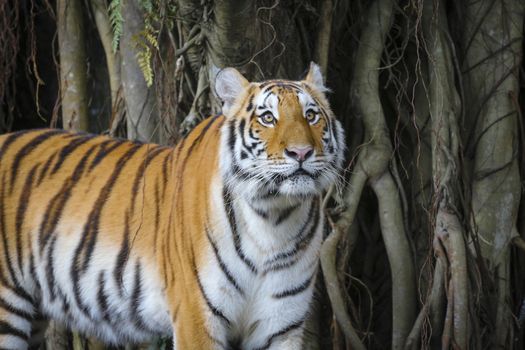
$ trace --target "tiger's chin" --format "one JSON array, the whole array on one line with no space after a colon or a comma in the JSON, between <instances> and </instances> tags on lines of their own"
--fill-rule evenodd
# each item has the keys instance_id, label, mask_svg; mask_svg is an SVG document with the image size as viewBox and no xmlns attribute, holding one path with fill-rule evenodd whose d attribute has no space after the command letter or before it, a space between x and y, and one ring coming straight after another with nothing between
<instances>
[{"instance_id":1,"label":"tiger's chin","mask_svg":"<svg viewBox=\"0 0 525 350\"><path fill-rule=\"evenodd\" d=\"M300 175L288 178L281 182L278 188L278 192L282 195L288 197L296 197L305 198L315 196L320 194L321 192L318 185L315 180L311 177L306 175Z\"/></svg>"}]
</instances>

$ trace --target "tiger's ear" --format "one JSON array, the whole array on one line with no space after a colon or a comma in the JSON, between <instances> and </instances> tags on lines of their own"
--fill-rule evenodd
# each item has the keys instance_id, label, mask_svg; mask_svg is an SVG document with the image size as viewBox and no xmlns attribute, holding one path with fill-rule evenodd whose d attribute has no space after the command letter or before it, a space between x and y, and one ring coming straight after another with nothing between
<instances>
[{"instance_id":1,"label":"tiger's ear","mask_svg":"<svg viewBox=\"0 0 525 350\"><path fill-rule=\"evenodd\" d=\"M236 99L248 85L249 81L240 73L234 68L224 68L217 73L215 80L215 90L217 97L223 102L222 110L225 115L233 105Z\"/></svg>"},{"instance_id":2,"label":"tiger's ear","mask_svg":"<svg viewBox=\"0 0 525 350\"><path fill-rule=\"evenodd\" d=\"M324 92L328 90L324 84L324 80L319 66L316 63L312 62L310 64L309 70L304 80L312 85L318 89L319 91Z\"/></svg>"}]
</instances>

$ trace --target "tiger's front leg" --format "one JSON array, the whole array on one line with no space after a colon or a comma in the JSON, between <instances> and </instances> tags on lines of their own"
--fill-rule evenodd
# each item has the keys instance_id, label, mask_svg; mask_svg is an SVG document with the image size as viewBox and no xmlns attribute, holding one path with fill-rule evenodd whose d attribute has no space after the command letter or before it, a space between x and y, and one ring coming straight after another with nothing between
<instances>
[{"instance_id":1,"label":"tiger's front leg","mask_svg":"<svg viewBox=\"0 0 525 350\"><path fill-rule=\"evenodd\" d=\"M227 325L223 324L222 320L213 315L213 312L204 306L198 295L193 295L172 312L174 321L174 350L196 349L197 350L211 350L228 349L227 330Z\"/></svg>"},{"instance_id":2,"label":"tiger's front leg","mask_svg":"<svg viewBox=\"0 0 525 350\"><path fill-rule=\"evenodd\" d=\"M304 332L302 327L289 333L286 338L275 340L270 346L267 350L278 350L282 349L293 350L301 350L303 347L303 334Z\"/></svg>"}]
</instances>

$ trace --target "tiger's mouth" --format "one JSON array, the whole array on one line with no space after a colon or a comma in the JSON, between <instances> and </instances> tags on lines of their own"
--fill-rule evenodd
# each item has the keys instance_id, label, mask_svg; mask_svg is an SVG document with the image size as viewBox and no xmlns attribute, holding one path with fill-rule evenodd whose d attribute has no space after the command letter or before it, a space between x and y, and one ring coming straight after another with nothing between
<instances>
[{"instance_id":1,"label":"tiger's mouth","mask_svg":"<svg viewBox=\"0 0 525 350\"><path fill-rule=\"evenodd\" d=\"M313 180L315 180L316 176L308 171L301 167L297 168L293 173L289 174L280 174L275 178L275 182L276 184L280 184L285 181L287 180L291 180L305 176Z\"/></svg>"}]
</instances>

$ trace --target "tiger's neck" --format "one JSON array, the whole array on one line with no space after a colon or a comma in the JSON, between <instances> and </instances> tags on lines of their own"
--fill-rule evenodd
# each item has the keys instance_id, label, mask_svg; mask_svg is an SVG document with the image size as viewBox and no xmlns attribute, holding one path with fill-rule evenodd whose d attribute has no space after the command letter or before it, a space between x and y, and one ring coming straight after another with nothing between
<instances>
[{"instance_id":1,"label":"tiger's neck","mask_svg":"<svg viewBox=\"0 0 525 350\"><path fill-rule=\"evenodd\" d=\"M301 198L293 198L275 195L255 196L247 196L240 193L231 193L225 197L230 196L231 205L237 222L242 239L254 245L260 253L269 254L288 249L297 237L302 237L305 231L305 227L310 226L310 221L319 215L319 197Z\"/></svg>"}]
</instances>

